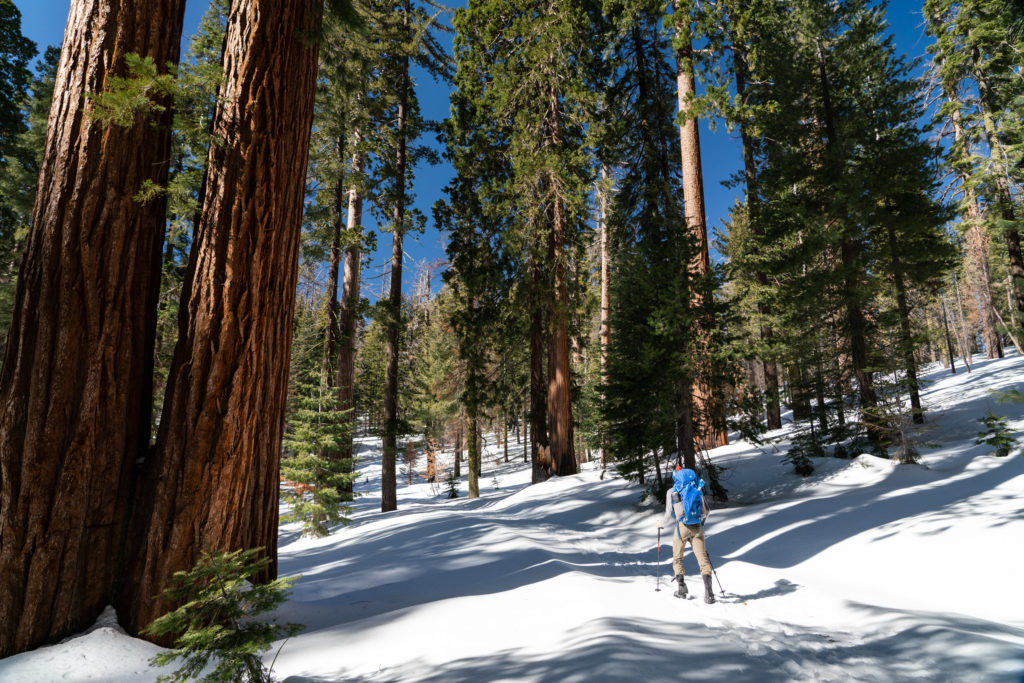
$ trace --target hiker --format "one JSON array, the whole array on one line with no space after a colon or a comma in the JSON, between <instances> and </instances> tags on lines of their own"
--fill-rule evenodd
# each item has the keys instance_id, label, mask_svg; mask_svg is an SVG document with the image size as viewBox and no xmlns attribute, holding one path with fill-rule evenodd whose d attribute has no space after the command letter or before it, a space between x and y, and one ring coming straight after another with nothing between
<instances>
[{"instance_id":1,"label":"hiker","mask_svg":"<svg viewBox=\"0 0 1024 683\"><path fill-rule=\"evenodd\" d=\"M712 570L706 550L703 526L707 513L701 489L704 485L703 480L699 479L694 471L677 466L673 474L674 487L666 493L665 515L657 521L658 530L668 526L670 521L674 520L675 533L673 539L673 567L675 574L674 579L678 581L678 588L674 595L681 598L687 597L687 590L684 580L683 556L686 543L690 542L699 565L705 588L705 602L710 604L715 602L712 587Z\"/></svg>"}]
</instances>

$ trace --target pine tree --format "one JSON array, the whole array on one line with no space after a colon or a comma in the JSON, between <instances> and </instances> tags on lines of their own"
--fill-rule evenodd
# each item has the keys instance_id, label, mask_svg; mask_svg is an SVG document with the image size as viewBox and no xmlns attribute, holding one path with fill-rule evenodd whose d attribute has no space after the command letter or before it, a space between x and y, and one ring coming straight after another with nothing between
<instances>
[{"instance_id":1,"label":"pine tree","mask_svg":"<svg viewBox=\"0 0 1024 683\"><path fill-rule=\"evenodd\" d=\"M622 3L611 16L615 29L613 46L619 77L610 84L609 105L619 122L606 132L613 144L606 154L626 171L617 179L608 217L612 279L610 285L610 337L603 409L610 449L624 474L645 482L649 453L680 454L689 467L695 466L695 435L691 399L692 380L695 370L688 354L690 334L698 315L693 306L695 281L688 266L698 246L687 235L676 141L674 64L662 34L660 4L648 2ZM661 469L656 469L656 483L661 481Z\"/></svg>"},{"instance_id":2,"label":"pine tree","mask_svg":"<svg viewBox=\"0 0 1024 683\"><path fill-rule=\"evenodd\" d=\"M17 274L23 244L29 228L36 194L36 185L46 141L46 131L60 54L59 48L49 46L37 64L29 88L32 94L23 98L21 104L23 119L27 127L17 134L12 149L4 153L0 162L0 354L6 341L14 298Z\"/></svg>"},{"instance_id":3,"label":"pine tree","mask_svg":"<svg viewBox=\"0 0 1024 683\"><path fill-rule=\"evenodd\" d=\"M353 499L352 493L347 493L355 476L351 462L326 455L337 453L339 444L349 436L351 422L339 406L336 392L324 383L322 371L323 321L318 311L300 301L297 305L289 386L289 408L286 414L283 444L285 452L281 465L281 477L289 482L285 499L292 509L284 520L301 522L305 535L322 536L329 534L331 525L349 521L346 516L352 509L345 504Z\"/></svg>"}]
</instances>

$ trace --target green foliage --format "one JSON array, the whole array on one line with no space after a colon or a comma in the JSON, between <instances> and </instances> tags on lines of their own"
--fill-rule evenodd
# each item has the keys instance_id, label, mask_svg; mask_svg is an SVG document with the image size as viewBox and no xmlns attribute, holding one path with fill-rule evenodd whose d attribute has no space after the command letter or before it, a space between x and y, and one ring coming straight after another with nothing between
<instances>
[{"instance_id":1,"label":"green foliage","mask_svg":"<svg viewBox=\"0 0 1024 683\"><path fill-rule=\"evenodd\" d=\"M330 525L349 522L347 515L352 509L345 504L353 499L353 495L346 492L356 477L351 459L332 457L351 435L351 420L347 419L350 412L340 409L336 391L327 384L321 364L323 325L319 317L309 306L299 305L296 309L295 335L290 376L290 391L283 445L286 453L281 462L281 475L287 482L281 497L290 505L290 512L281 519L301 522L304 535L323 536L330 534Z\"/></svg>"},{"instance_id":2,"label":"green foliage","mask_svg":"<svg viewBox=\"0 0 1024 683\"><path fill-rule=\"evenodd\" d=\"M791 445L783 457L783 461L792 465L795 473L803 477L809 476L815 470L810 458L815 457L821 457L825 455L821 440L822 435L812 428L800 432L792 438Z\"/></svg>"},{"instance_id":3,"label":"green foliage","mask_svg":"<svg viewBox=\"0 0 1024 683\"><path fill-rule=\"evenodd\" d=\"M176 572L164 594L165 600L182 606L152 622L142 633L152 636L171 636L176 638L173 648L154 657L150 662L155 666L166 666L180 659L183 665L173 675L163 676L159 680L174 683L197 679L214 683L264 683L272 680L270 671L264 667L260 656L277 639L291 637L305 628L298 624L278 624L260 620L259 616L278 607L287 600L289 588L300 576L282 578L263 584L250 584L249 579L264 570L269 563L269 558L260 558L260 549L203 553L193 570Z\"/></svg>"},{"instance_id":4,"label":"green foliage","mask_svg":"<svg viewBox=\"0 0 1024 683\"><path fill-rule=\"evenodd\" d=\"M984 417L978 420L986 429L978 434L978 439L974 442L979 445L987 445L995 449L994 455L998 457L1005 457L1018 445L1018 440L1012 436L1013 432L1007 427L1007 417L995 415L989 410Z\"/></svg>"},{"instance_id":5,"label":"green foliage","mask_svg":"<svg viewBox=\"0 0 1024 683\"><path fill-rule=\"evenodd\" d=\"M176 67L168 64L168 73L160 73L155 61L150 57L141 58L138 54L130 53L125 58L128 76L110 78L107 90L99 93L87 93L85 98L93 104L93 108L86 110L92 120L103 126L130 127L138 121L166 111L168 102L177 93Z\"/></svg>"},{"instance_id":6,"label":"green foliage","mask_svg":"<svg viewBox=\"0 0 1024 683\"><path fill-rule=\"evenodd\" d=\"M0 58L0 72L13 69L8 76L0 75L0 82L9 77L11 89L4 92L17 94L22 116L19 124L0 134L0 138L8 139L7 149L0 149L0 352L6 339L13 305L22 248L28 233L35 201L37 180L45 143L47 122L51 106L60 50L51 45L37 63L27 93L20 86L21 75L16 57L11 63L12 55ZM15 53L26 46L13 38L11 43L0 43L13 46ZM9 11L10 3L0 7L0 16ZM0 18L0 24L10 21Z\"/></svg>"}]
</instances>

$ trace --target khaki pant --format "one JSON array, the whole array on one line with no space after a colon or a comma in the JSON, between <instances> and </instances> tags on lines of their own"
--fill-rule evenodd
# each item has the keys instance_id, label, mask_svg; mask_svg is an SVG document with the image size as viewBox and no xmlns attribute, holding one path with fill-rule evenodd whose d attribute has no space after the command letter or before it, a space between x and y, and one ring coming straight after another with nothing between
<instances>
[{"instance_id":1,"label":"khaki pant","mask_svg":"<svg viewBox=\"0 0 1024 683\"><path fill-rule=\"evenodd\" d=\"M710 576L712 572L706 550L704 534L701 526L677 524L679 533L673 534L673 569L676 576L684 576L683 560L684 550L687 542L690 542L699 565L701 575Z\"/></svg>"}]
</instances>

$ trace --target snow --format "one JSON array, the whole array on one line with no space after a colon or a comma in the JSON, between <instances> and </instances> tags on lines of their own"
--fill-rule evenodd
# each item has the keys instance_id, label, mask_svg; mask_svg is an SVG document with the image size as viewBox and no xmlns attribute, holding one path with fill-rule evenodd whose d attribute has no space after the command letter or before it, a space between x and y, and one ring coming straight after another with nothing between
<instances>
[{"instance_id":1,"label":"snow","mask_svg":"<svg viewBox=\"0 0 1024 683\"><path fill-rule=\"evenodd\" d=\"M305 624L307 631L283 644L273 674L292 683L318 681L660 681L697 680L1020 681L1024 675L1024 582L1020 581L1024 533L1024 454L1020 447L1004 459L973 443L986 410L1009 416L1009 425L1024 442L1024 405L995 403L991 391L1022 387L1024 357L1012 356L995 362L976 359L971 374L930 367L923 374L930 443L921 465L907 466L864 454L850 460L814 459L815 474L800 479L781 460L780 450L741 442L712 451L730 494L730 504L714 511L708 526L708 548L725 592L713 606L704 604L695 560L689 551L685 561L691 598L672 598L670 538L662 538L659 567L655 521L663 510L657 501L642 501L639 488L591 463L577 475L528 486L530 474L513 440L510 463L501 462L501 448L488 438L479 500L467 500L465 477L457 500L444 499L444 486L399 481L399 511L379 513L380 447L376 439L359 440L361 479L352 523L324 539L300 539L295 525L281 528L280 573L304 575L276 617ZM152 681L161 673L146 665L159 648L123 634L108 610L93 629L55 645L0 660L1 681Z\"/></svg>"}]
</instances>

